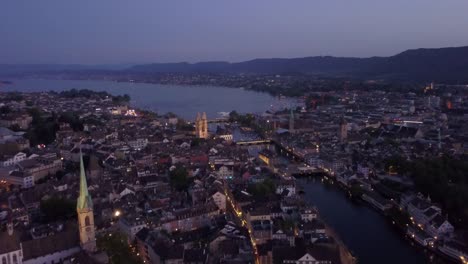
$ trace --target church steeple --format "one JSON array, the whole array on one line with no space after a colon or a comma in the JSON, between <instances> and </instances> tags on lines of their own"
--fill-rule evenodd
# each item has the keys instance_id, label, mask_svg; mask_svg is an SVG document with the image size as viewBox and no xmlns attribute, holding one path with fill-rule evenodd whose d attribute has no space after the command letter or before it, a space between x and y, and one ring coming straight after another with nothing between
<instances>
[{"instance_id":1,"label":"church steeple","mask_svg":"<svg viewBox=\"0 0 468 264\"><path fill-rule=\"evenodd\" d=\"M294 133L294 113L292 108L290 109L289 124L289 131L290 133Z\"/></svg>"},{"instance_id":2,"label":"church steeple","mask_svg":"<svg viewBox=\"0 0 468 264\"><path fill-rule=\"evenodd\" d=\"M338 134L340 142L345 143L347 139L347 122L345 118L343 116L340 120L339 129Z\"/></svg>"},{"instance_id":3,"label":"church steeple","mask_svg":"<svg viewBox=\"0 0 468 264\"><path fill-rule=\"evenodd\" d=\"M80 193L77 202L77 213L78 219L80 240L80 244L82 249L89 253L95 252L96 250L95 228L94 223L93 205L91 197L88 191L88 189L84 167L83 158L80 150Z\"/></svg>"},{"instance_id":4,"label":"church steeple","mask_svg":"<svg viewBox=\"0 0 468 264\"><path fill-rule=\"evenodd\" d=\"M84 166L83 157L81 151L80 152L80 193L78 198L77 207L78 210L88 209L92 209L93 206L91 197L88 191L88 189L85 171Z\"/></svg>"}]
</instances>

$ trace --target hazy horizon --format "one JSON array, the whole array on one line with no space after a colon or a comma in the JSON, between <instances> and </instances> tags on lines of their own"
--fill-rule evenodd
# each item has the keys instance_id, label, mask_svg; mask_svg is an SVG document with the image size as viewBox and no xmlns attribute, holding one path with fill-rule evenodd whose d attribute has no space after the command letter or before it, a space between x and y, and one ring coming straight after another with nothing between
<instances>
[{"instance_id":1,"label":"hazy horizon","mask_svg":"<svg viewBox=\"0 0 468 264\"><path fill-rule=\"evenodd\" d=\"M425 0L377 2L370 0L362 0L358 2L342 2L338 0L318 1L299 0L292 2L271 0L223 2L212 0L182 3L173 1L163 2L147 0L135 2L120 0L66 2L58 0L47 0L34 2L19 0L0 3L0 35L4 36L0 45L0 64L68 64L101 65L219 61L237 62L260 58L291 58L315 56L355 57L390 56L409 49L468 46L468 35L465 31L468 24L468 17L465 13L468 8L468 1L458 0L445 1Z\"/></svg>"}]
</instances>

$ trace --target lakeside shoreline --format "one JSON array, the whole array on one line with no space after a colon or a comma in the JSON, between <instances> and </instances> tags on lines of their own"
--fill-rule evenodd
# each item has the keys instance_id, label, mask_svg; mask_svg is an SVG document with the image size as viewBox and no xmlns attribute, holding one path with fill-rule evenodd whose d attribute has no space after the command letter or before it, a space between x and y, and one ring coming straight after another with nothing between
<instances>
[{"instance_id":1,"label":"lakeside shoreline","mask_svg":"<svg viewBox=\"0 0 468 264\"><path fill-rule=\"evenodd\" d=\"M131 103L132 107L137 107L157 112L161 114L171 112L187 120L194 120L197 112L206 112L208 117L213 119L217 117L219 112L230 112L234 110L240 113L263 113L266 111L277 111L292 106L298 106L302 103L293 98L282 98L274 97L266 93L243 89L233 89L228 87L199 85L195 86L187 85L171 85L147 83L121 83L111 80L75 80L53 79L42 79L28 78L16 80L14 85L2 85L0 91L5 92L11 91L26 92L38 91L37 92L55 91L59 92L64 90L77 89L88 89L96 91L106 91L114 95L130 94L132 100Z\"/></svg>"}]
</instances>

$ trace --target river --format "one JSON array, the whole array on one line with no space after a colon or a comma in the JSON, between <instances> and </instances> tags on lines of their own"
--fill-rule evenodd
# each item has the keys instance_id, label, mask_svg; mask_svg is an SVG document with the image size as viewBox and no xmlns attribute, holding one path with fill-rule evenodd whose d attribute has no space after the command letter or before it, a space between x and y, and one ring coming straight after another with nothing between
<instances>
[{"instance_id":1,"label":"river","mask_svg":"<svg viewBox=\"0 0 468 264\"><path fill-rule=\"evenodd\" d=\"M305 200L312 205L317 207L321 216L327 224L333 228L347 246L357 258L359 264L419 264L434 263L441 264L446 262L430 254L426 254L422 249L404 238L404 237L385 217L374 210L367 205L354 202L348 198L343 190L330 183L323 183L320 178L314 178L310 180L300 180L299 183L304 189Z\"/></svg>"},{"instance_id":2,"label":"river","mask_svg":"<svg viewBox=\"0 0 468 264\"><path fill-rule=\"evenodd\" d=\"M266 93L262 93L236 88L204 86L163 85L157 84L116 82L112 81L80 80L18 79L20 80L10 80L13 84L4 84L0 86L0 91L40 92L47 91L60 91L74 89L87 89L97 91L105 91L115 95L129 94L131 98L131 106L153 111L161 114L172 112L185 119L190 120L195 119L197 112L206 112L209 119L220 117L220 112L228 112L235 110L241 113L262 113L268 110L281 110L286 107L297 106L297 100L286 98L282 98L274 97Z\"/></svg>"}]
</instances>

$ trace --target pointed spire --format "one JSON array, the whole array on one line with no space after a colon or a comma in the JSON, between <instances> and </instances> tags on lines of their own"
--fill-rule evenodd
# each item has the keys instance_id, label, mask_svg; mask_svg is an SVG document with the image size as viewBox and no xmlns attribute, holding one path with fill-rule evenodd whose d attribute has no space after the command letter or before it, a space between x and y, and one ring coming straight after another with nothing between
<instances>
[{"instance_id":1,"label":"pointed spire","mask_svg":"<svg viewBox=\"0 0 468 264\"><path fill-rule=\"evenodd\" d=\"M89 195L84 166L83 157L82 153L80 148L80 193L78 199L77 205L77 209L92 209L92 203L91 196Z\"/></svg>"},{"instance_id":2,"label":"pointed spire","mask_svg":"<svg viewBox=\"0 0 468 264\"><path fill-rule=\"evenodd\" d=\"M292 107L290 110L289 125L289 132L292 133L294 132L294 113Z\"/></svg>"},{"instance_id":3,"label":"pointed spire","mask_svg":"<svg viewBox=\"0 0 468 264\"><path fill-rule=\"evenodd\" d=\"M202 117L203 120L206 120L207 118L206 112L203 112Z\"/></svg>"}]
</instances>

